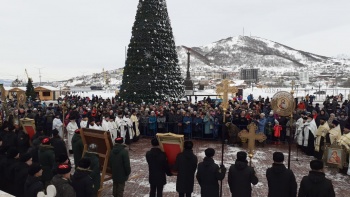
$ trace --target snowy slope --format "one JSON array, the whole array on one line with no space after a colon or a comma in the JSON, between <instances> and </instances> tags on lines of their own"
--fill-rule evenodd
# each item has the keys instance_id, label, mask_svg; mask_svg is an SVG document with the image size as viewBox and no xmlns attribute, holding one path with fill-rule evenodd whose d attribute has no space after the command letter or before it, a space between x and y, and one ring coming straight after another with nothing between
<instances>
[{"instance_id":1,"label":"snowy slope","mask_svg":"<svg viewBox=\"0 0 350 197\"><path fill-rule=\"evenodd\" d=\"M300 50L294 49L285 45L266 39L258 37L241 36L237 36L224 39L202 46L197 47L183 46L176 47L178 55L179 63L183 77L185 77L187 68L187 52L190 51L191 57L190 71L193 79L208 78L208 74L217 73L233 72L238 73L241 69L248 68L259 68L262 72L274 74L276 76L288 72L304 72L311 71L310 76L315 76L321 73L341 72L346 76L350 71L350 61L345 54L338 57L328 57L307 52ZM53 82L54 86L78 86L82 87L99 86L107 86L105 82L106 78L109 79L109 88L116 88L121 84L122 78L123 68L107 71L104 73L95 73L91 75L78 76L68 80L57 82Z\"/></svg>"},{"instance_id":2,"label":"snowy slope","mask_svg":"<svg viewBox=\"0 0 350 197\"><path fill-rule=\"evenodd\" d=\"M239 36L237 37L231 37L200 47L192 47L193 50L203 55L210 64L224 66L235 66L238 68L239 66L250 67L270 67L283 65L285 67L306 67L309 65L322 62L326 62L332 58L306 52L289 47L263 38L243 36ZM180 63L183 67L188 60L184 58L183 51L184 49L178 48ZM201 59L197 59L199 60L194 62L197 66ZM202 65L207 65L208 62L202 61Z\"/></svg>"}]
</instances>

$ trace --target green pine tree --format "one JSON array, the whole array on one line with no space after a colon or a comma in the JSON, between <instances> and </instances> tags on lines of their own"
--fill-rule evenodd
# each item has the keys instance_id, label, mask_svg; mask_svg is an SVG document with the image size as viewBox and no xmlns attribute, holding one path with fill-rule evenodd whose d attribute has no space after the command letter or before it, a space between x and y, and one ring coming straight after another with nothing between
<instances>
[{"instance_id":1,"label":"green pine tree","mask_svg":"<svg viewBox=\"0 0 350 197\"><path fill-rule=\"evenodd\" d=\"M153 102L156 100L163 100L169 98L178 98L184 95L184 91L183 80L178 62L178 58L169 17L168 14L165 0L140 0L132 31L132 36L128 47L126 64L124 68L122 83L119 95L122 100L136 102L138 103L142 101L147 102Z\"/></svg>"},{"instance_id":2,"label":"green pine tree","mask_svg":"<svg viewBox=\"0 0 350 197\"><path fill-rule=\"evenodd\" d=\"M32 79L30 78L28 78L28 82L26 86L26 96L28 99L30 96L33 101L36 97L36 93L34 89L34 87L32 83Z\"/></svg>"}]
</instances>

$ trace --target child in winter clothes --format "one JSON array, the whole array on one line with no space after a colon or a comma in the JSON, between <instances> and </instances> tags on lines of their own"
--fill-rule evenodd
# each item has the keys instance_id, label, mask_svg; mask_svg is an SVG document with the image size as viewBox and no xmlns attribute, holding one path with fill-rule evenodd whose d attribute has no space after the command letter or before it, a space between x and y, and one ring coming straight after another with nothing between
<instances>
[{"instance_id":1,"label":"child in winter clothes","mask_svg":"<svg viewBox=\"0 0 350 197\"><path fill-rule=\"evenodd\" d=\"M280 144L280 137L281 135L282 127L276 119L275 121L274 132L274 136L276 140L275 143L276 144Z\"/></svg>"}]
</instances>

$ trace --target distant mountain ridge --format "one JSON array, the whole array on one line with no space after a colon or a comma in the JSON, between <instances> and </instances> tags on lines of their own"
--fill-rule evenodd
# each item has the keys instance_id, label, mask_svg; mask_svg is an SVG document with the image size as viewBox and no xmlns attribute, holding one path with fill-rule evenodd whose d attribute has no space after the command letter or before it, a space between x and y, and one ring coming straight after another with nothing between
<instances>
[{"instance_id":1,"label":"distant mountain ridge","mask_svg":"<svg viewBox=\"0 0 350 197\"><path fill-rule=\"evenodd\" d=\"M195 76L209 75L216 72L238 72L242 69L247 68L259 68L262 72L269 73L282 74L285 72L306 72L311 69L313 75L319 74L323 72L338 72L339 68L334 65L343 65L342 68L345 74L350 72L350 60L344 54L336 58L319 55L290 47L283 44L259 37L245 36L238 36L225 38L207 45L190 47L190 46L176 46L180 68L184 77L187 69L187 52L189 51L191 55L190 72L198 74ZM121 84L122 78L123 68L120 68L112 70L106 71L105 74L101 72L83 76L77 76L67 80L63 80L49 83L46 85L61 86L75 86L79 87L102 86L106 86L105 83L107 79L110 85L116 88ZM6 84L11 84L11 82L6 81Z\"/></svg>"},{"instance_id":2,"label":"distant mountain ridge","mask_svg":"<svg viewBox=\"0 0 350 197\"><path fill-rule=\"evenodd\" d=\"M7 79L0 79L0 84L3 84L6 88L6 86L10 86L13 80Z\"/></svg>"},{"instance_id":3,"label":"distant mountain ridge","mask_svg":"<svg viewBox=\"0 0 350 197\"><path fill-rule=\"evenodd\" d=\"M273 65L280 64L285 66L298 67L304 67L312 63L326 62L332 58L296 49L285 45L259 37L241 36L236 37L231 37L217 41L205 46L197 47L191 47L185 46L177 47L180 65L182 66L186 65L187 61L185 57L187 50L191 49L190 51L193 56L195 64L223 66L243 66L266 67Z\"/></svg>"}]
</instances>

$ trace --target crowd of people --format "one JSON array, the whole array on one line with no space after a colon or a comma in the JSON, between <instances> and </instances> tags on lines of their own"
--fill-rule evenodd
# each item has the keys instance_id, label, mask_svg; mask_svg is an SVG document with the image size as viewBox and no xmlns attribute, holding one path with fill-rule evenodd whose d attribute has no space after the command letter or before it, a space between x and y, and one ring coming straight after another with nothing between
<instances>
[{"instance_id":1,"label":"crowd of people","mask_svg":"<svg viewBox=\"0 0 350 197\"><path fill-rule=\"evenodd\" d=\"M176 190L179 194L179 197L190 197L194 189L194 179L196 178L200 186L200 193L202 197L220 197L220 192L219 182L225 178L227 170L225 166L216 164L213 158L215 151L212 147L205 150L205 156L202 162L198 162L197 156L192 151L193 145L193 141L184 141L184 151L177 155L175 166L171 169L168 164L165 153L160 150L158 141L155 137L151 142L153 148L145 154L149 169L150 197L161 197L163 193L163 188L166 183L166 175L170 176L177 175ZM307 176L304 176L300 183L299 192L297 189L297 184L295 176L292 170L287 169L284 163L284 154L281 152L273 152L273 162L272 166L266 170L266 176L268 183L268 197L275 197L285 196L296 197L296 196L303 197L313 196L324 197L335 197L335 192L331 181L325 177L323 162L319 160L312 160L310 163L311 170ZM232 196L247 197L252 196L252 185L257 185L259 181L254 168L248 165L247 157L247 153L243 151L238 151L235 163L230 166L227 173L228 179L228 185Z\"/></svg>"},{"instance_id":2,"label":"crowd of people","mask_svg":"<svg viewBox=\"0 0 350 197\"><path fill-rule=\"evenodd\" d=\"M80 128L89 128L109 131L114 145L111 155L111 166L124 166L113 169L113 191L114 196L121 196L125 186L125 182L130 173L130 163L121 163L117 158L128 158L128 154L124 144L136 143L141 136L153 136L157 133L172 132L185 135L187 139L200 138L227 140L228 145L233 146L242 144L236 132L245 129L252 121L258 125L257 133L264 133L267 137L266 143L275 144L290 142L295 138L298 144L306 154L313 155L318 159L322 158L323 148L326 144L339 143L345 147L349 147L350 143L346 140L350 130L350 122L348 115L350 104L347 100L340 104L335 98L327 98L323 103L321 108L319 103L314 104L313 100L308 97L296 99L297 104L292 118L279 116L272 110L269 97L254 99L252 94L245 100L240 97L234 97L229 102L230 106L227 112L223 111L218 101L208 97L201 101L196 102L186 101L158 101L151 104L143 103L137 104L118 100L114 98L103 99L97 96L88 97L70 96L59 98L57 102L48 104L35 100L29 100L22 106L12 101L2 104L2 117L0 135L0 175L5 178L0 180L0 189L17 196L36 196L38 192L46 189L50 185L55 185L57 196L96 196L99 190L101 177L99 169L98 148L96 144L89 144L87 154L83 154L83 145L80 134ZM29 118L34 120L36 131L35 136L29 136L23 129L20 122L21 118ZM165 184L163 179L152 179L150 173L151 196L162 190L161 183ZM204 162L198 165L197 179L200 185L207 175L199 173L199 169L205 169L211 162L209 152ZM151 150L146 156L151 172L153 168L159 170L159 162L152 162L159 150ZM222 172L215 177L222 177L225 170L222 166L211 170ZM74 154L74 163L68 159L68 154ZM75 175L70 175L73 166ZM164 174L171 175L172 171L168 171ZM229 181L233 180L229 172ZM182 166L177 166L178 172ZM189 192L179 192L185 195ZM235 188L236 184L229 185Z\"/></svg>"}]
</instances>

